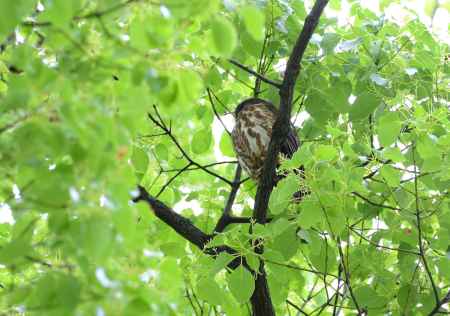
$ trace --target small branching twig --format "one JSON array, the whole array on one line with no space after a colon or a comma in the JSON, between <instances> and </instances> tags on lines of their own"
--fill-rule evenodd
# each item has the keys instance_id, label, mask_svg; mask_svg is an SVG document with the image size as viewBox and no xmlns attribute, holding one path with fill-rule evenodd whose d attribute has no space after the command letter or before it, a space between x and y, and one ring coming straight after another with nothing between
<instances>
[{"instance_id":1,"label":"small branching twig","mask_svg":"<svg viewBox=\"0 0 450 316\"><path fill-rule=\"evenodd\" d=\"M231 186L232 186L232 182L217 173L212 171L198 163L191 158L180 144L173 134L171 128L171 124L169 121L169 126L165 123L158 111L156 106L154 104L153 108L156 116L148 112L148 117L154 124L165 132L165 135L167 135L178 149L186 160L190 163L189 167L193 165L197 167L207 173L217 178Z\"/></svg>"},{"instance_id":2,"label":"small branching twig","mask_svg":"<svg viewBox=\"0 0 450 316\"><path fill-rule=\"evenodd\" d=\"M189 163L184 167L182 168L173 176L162 186L160 190L155 196L157 199L165 190L174 180L191 166L191 163Z\"/></svg>"},{"instance_id":3,"label":"small branching twig","mask_svg":"<svg viewBox=\"0 0 450 316\"><path fill-rule=\"evenodd\" d=\"M207 89L207 93L208 93L209 100L213 109L213 111L216 117L219 121L223 127L227 134L231 136L231 132L227 129L226 125L225 125L216 109L215 104L212 97L211 91L208 87Z\"/></svg>"}]
</instances>

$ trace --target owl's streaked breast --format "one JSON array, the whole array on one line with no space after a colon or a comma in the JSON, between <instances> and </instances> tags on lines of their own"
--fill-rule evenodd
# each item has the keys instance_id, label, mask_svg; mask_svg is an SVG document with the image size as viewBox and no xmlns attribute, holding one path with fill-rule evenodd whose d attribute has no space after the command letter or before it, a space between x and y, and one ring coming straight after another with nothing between
<instances>
[{"instance_id":1,"label":"owl's streaked breast","mask_svg":"<svg viewBox=\"0 0 450 316\"><path fill-rule=\"evenodd\" d=\"M262 104L253 104L255 105L250 105L238 113L236 120L236 124L232 134L233 144L240 164L245 171L255 180L259 178L265 159L272 132L272 127L276 119L275 114Z\"/></svg>"}]
</instances>

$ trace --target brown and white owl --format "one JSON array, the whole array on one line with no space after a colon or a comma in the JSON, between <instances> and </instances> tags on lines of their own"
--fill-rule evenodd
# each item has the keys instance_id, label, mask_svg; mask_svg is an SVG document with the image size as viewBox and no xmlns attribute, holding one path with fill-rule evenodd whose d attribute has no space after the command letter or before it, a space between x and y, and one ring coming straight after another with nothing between
<instances>
[{"instance_id":1,"label":"brown and white owl","mask_svg":"<svg viewBox=\"0 0 450 316\"><path fill-rule=\"evenodd\" d=\"M262 171L265 159L272 133L272 128L279 112L276 107L271 103L262 99L256 98L250 98L240 103L235 110L235 126L232 132L232 140L239 164L249 175L253 180L258 181ZM286 158L290 159L299 147L299 141L292 124L290 124L290 129L287 137L281 147L280 154Z\"/></svg>"}]
</instances>

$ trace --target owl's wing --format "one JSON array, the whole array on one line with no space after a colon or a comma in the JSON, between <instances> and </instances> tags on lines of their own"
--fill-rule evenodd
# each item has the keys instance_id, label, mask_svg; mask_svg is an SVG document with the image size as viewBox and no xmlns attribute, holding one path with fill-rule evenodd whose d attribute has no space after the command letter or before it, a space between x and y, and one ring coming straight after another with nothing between
<instances>
[{"instance_id":1,"label":"owl's wing","mask_svg":"<svg viewBox=\"0 0 450 316\"><path fill-rule=\"evenodd\" d=\"M283 153L288 159L292 158L293 154L298 150L299 146L299 142L298 137L293 126L291 126L289 132L285 141L282 145L281 148L281 153Z\"/></svg>"}]
</instances>

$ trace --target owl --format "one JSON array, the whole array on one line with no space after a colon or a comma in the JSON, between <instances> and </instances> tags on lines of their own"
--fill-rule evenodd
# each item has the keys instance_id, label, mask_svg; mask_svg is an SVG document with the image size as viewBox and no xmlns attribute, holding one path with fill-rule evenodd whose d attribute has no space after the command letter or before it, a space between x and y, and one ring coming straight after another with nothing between
<instances>
[{"instance_id":1,"label":"owl","mask_svg":"<svg viewBox=\"0 0 450 316\"><path fill-rule=\"evenodd\" d=\"M232 139L233 145L239 164L248 174L254 181L259 181L264 164L265 159L272 133L272 128L279 112L276 107L271 103L262 99L256 98L250 98L240 103L235 110L235 126L232 132ZM299 147L299 141L292 124L290 124L290 129L286 139L282 144L280 152L281 157L290 159Z\"/></svg>"}]
</instances>

